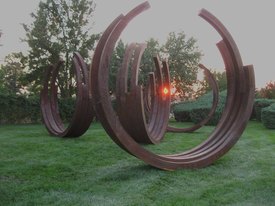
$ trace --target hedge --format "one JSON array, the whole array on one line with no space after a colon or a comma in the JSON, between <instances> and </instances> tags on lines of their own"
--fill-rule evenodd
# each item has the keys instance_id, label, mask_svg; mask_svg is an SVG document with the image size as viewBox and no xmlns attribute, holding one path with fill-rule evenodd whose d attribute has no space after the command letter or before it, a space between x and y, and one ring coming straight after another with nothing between
<instances>
[{"instance_id":1,"label":"hedge","mask_svg":"<svg viewBox=\"0 0 275 206\"><path fill-rule=\"evenodd\" d=\"M261 119L264 126L269 129L275 129L275 104L271 104L271 105L262 109L261 114Z\"/></svg>"},{"instance_id":2,"label":"hedge","mask_svg":"<svg viewBox=\"0 0 275 206\"><path fill-rule=\"evenodd\" d=\"M11 124L34 123L40 123L41 121L40 102L39 97L36 96L28 97L20 95L4 94L0 93L0 124ZM67 99L65 100L59 100L59 109L61 117L65 121L69 121L74 111L74 105L75 99Z\"/></svg>"},{"instance_id":3,"label":"hedge","mask_svg":"<svg viewBox=\"0 0 275 206\"><path fill-rule=\"evenodd\" d=\"M275 100L273 99L256 99L254 103L253 109L255 113L256 117L256 120L261 121L262 117L261 119L261 113L262 109L269 106L274 103L275 103Z\"/></svg>"},{"instance_id":4,"label":"hedge","mask_svg":"<svg viewBox=\"0 0 275 206\"><path fill-rule=\"evenodd\" d=\"M193 123L197 124L198 123L205 119L205 117L209 114L210 110L210 108L208 107L200 107L198 108L193 108L190 113L190 117Z\"/></svg>"},{"instance_id":5,"label":"hedge","mask_svg":"<svg viewBox=\"0 0 275 206\"><path fill-rule=\"evenodd\" d=\"M36 122L40 120L39 99L34 97L27 98L24 96L14 95L4 94L0 94L0 122L1 124L20 123L27 123Z\"/></svg>"},{"instance_id":6,"label":"hedge","mask_svg":"<svg viewBox=\"0 0 275 206\"><path fill-rule=\"evenodd\" d=\"M212 92L210 92L206 94L197 99L196 101L182 102L174 106L174 114L176 121L182 121L180 122L187 121L191 121L195 123L195 124L201 121L207 117L212 106ZM216 125L221 117L226 100L226 91L223 91L219 93L219 102L216 110L213 116L209 122L206 124L211 125Z\"/></svg>"},{"instance_id":7,"label":"hedge","mask_svg":"<svg viewBox=\"0 0 275 206\"><path fill-rule=\"evenodd\" d=\"M182 102L177 104L173 106L173 110L174 116L176 121L183 122L190 122L191 120L190 113L193 107L194 103L194 101L185 101L187 102Z\"/></svg>"}]
</instances>

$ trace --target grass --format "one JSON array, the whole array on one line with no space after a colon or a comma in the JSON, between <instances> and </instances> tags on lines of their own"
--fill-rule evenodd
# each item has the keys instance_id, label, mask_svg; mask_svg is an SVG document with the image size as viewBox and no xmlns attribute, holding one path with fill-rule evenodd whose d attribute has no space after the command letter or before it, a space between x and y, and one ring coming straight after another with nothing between
<instances>
[{"instance_id":1,"label":"grass","mask_svg":"<svg viewBox=\"0 0 275 206\"><path fill-rule=\"evenodd\" d=\"M93 205L209 205L274 205L275 201L275 131L265 129L259 122L250 122L242 137L234 147L223 157L207 168L191 170L164 171L150 167L141 161L129 155L112 142L99 123L92 124L89 130L81 137L77 139L65 139L52 137L48 135L43 125L32 125L0 126L0 205ZM212 131L213 127L205 127L192 134L167 134L163 143L158 146L146 146L151 150L161 153L175 152L192 147L200 142Z\"/></svg>"}]
</instances>

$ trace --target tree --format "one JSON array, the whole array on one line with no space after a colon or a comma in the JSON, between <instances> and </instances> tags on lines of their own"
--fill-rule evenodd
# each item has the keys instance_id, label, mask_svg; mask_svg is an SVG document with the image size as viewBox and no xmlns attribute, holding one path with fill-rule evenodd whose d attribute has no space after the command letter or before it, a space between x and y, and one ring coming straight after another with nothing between
<instances>
[{"instance_id":1,"label":"tree","mask_svg":"<svg viewBox=\"0 0 275 206\"><path fill-rule=\"evenodd\" d=\"M5 57L4 62L4 63L1 68L0 73L0 87L2 91L12 94L21 94L25 92L24 87L24 80L25 70L27 62L27 58L20 52L18 53L12 53Z\"/></svg>"},{"instance_id":2,"label":"tree","mask_svg":"<svg viewBox=\"0 0 275 206\"><path fill-rule=\"evenodd\" d=\"M168 37L166 42L162 48L163 55L168 57L169 66L170 70L171 82L175 89L175 93L181 97L187 99L192 95L189 95L193 92L192 85L196 83L198 67L199 62L201 58L202 54L198 49L198 47L196 44L196 40L193 38L186 39L186 36L184 32L181 32L177 34L175 32L171 32Z\"/></svg>"},{"instance_id":3,"label":"tree","mask_svg":"<svg viewBox=\"0 0 275 206\"><path fill-rule=\"evenodd\" d=\"M147 41L146 40L147 46L142 56L140 67L139 76L139 84L145 84L148 78L148 72L154 71L154 64L153 57L158 54L162 60L163 59L168 58L169 65L171 77L171 82L176 89L176 93L182 97L189 98L194 91L192 87L197 81L197 73L199 61L202 54L198 51L198 47L196 45L196 40L193 38L186 40L186 36L183 32L176 34L173 32L169 34L167 41L164 45L160 45L158 41L152 38ZM112 57L111 65L110 70L110 80L109 84L111 94L114 90L115 84L115 79L117 70L121 65L125 51L126 45L120 40L117 45Z\"/></svg>"},{"instance_id":4,"label":"tree","mask_svg":"<svg viewBox=\"0 0 275 206\"><path fill-rule=\"evenodd\" d=\"M264 88L260 89L259 94L261 98L274 99L275 99L275 81L272 82L271 80L270 82L268 82Z\"/></svg>"},{"instance_id":5,"label":"tree","mask_svg":"<svg viewBox=\"0 0 275 206\"><path fill-rule=\"evenodd\" d=\"M26 39L24 39L28 44L30 48L29 55L29 72L26 77L31 84L31 91L37 93L40 91L45 71L49 64L55 64L61 57L64 61L64 66L60 72L58 86L62 97L68 97L72 96L74 90L73 85L74 74L73 73L71 59L74 51L78 51L84 58L88 58L89 52L94 49L94 45L99 36L98 34L90 34L89 21L92 18L95 7L94 2L89 0L47 0L44 2L40 1L38 11L30 15L34 18L34 22L30 25L22 24L26 32Z\"/></svg>"},{"instance_id":6,"label":"tree","mask_svg":"<svg viewBox=\"0 0 275 206\"><path fill-rule=\"evenodd\" d=\"M221 72L218 71L213 69L210 69L211 74L213 75L215 80L216 80L219 90L219 91L223 91L227 89L227 80L226 73L225 71ZM200 90L198 91L201 95L206 93L213 90L212 89L210 85L209 85L206 79L206 77L203 77L205 78L201 81L199 81L199 83L201 86ZM200 95L196 95L199 96L201 96Z\"/></svg>"},{"instance_id":7,"label":"tree","mask_svg":"<svg viewBox=\"0 0 275 206\"><path fill-rule=\"evenodd\" d=\"M147 46L145 50L141 60L140 71L140 75L139 79L140 83L144 84L148 79L148 73L154 71L154 64L153 57L156 55L161 55L160 52L161 52L159 42L156 40L152 38L151 38L147 41L146 42Z\"/></svg>"},{"instance_id":8,"label":"tree","mask_svg":"<svg viewBox=\"0 0 275 206\"><path fill-rule=\"evenodd\" d=\"M154 65L153 59L154 55L160 52L160 47L158 41L152 38L145 42L147 43L147 47L144 52L142 56L140 67L139 78L139 82L140 84L144 84L147 80L148 76L148 72L149 72L153 71ZM112 55L111 64L109 74L110 74L109 83L110 91L112 94L115 90L116 78L117 71L121 66L127 45L120 39Z\"/></svg>"}]
</instances>

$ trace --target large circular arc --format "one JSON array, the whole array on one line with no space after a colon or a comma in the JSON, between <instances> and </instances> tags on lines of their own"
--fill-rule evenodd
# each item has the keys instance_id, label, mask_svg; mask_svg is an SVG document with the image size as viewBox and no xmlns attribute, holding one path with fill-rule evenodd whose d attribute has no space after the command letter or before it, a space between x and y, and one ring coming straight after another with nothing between
<instances>
[{"instance_id":1,"label":"large circular arc","mask_svg":"<svg viewBox=\"0 0 275 206\"><path fill-rule=\"evenodd\" d=\"M169 132L177 133L188 132L192 132L199 129L200 128L210 121L210 120L213 116L218 105L219 97L219 89L216 81L214 77L210 71L204 65L200 64L199 63L199 68L201 68L204 72L206 77L209 84L212 89L212 96L213 94L212 102L213 100L212 105L207 116L202 120L198 123L190 127L186 128L178 128L168 125L167 130Z\"/></svg>"},{"instance_id":2,"label":"large circular arc","mask_svg":"<svg viewBox=\"0 0 275 206\"><path fill-rule=\"evenodd\" d=\"M208 139L206 144L201 144L206 147L210 145L205 151L201 145L192 150L183 153L171 155L157 155L145 149L134 141L127 133L121 125L112 107L108 93L108 68L111 56L116 42L124 29L131 19L140 13L148 7L148 3L146 2L133 10L124 17L116 24L114 25L111 33L105 34L107 37L107 41L102 43L101 47L105 47L101 50L96 48L97 57L92 60L98 65L92 64L92 71L90 77L92 83L91 87L94 97L94 105L104 128L113 140L124 149L131 154L141 159L151 165L162 169L173 170L179 168L197 168L207 166L220 157L236 142L243 130L247 122L246 113L240 121L239 121L226 127L226 132L220 126L218 131L214 132L219 138L218 144L211 145L210 143L214 141L216 135L211 135ZM239 104L239 108L237 110L242 116L244 112L248 113L251 108L248 100L253 100L253 86L254 84L253 67L244 67L244 71L238 73L238 71L243 69L241 64L235 69L231 69L235 77L242 77L236 81L233 80L232 86L235 83L239 84L232 87L229 93L233 94L230 101L235 100L236 87L241 86L241 80L243 80L242 93L244 98L237 101L240 103L244 99L243 104ZM233 60L234 64L239 63L238 58L238 51L236 52L233 48L233 55L230 48L230 56ZM222 28L221 31L223 39L226 39L227 47L231 48L232 44L230 39L228 40ZM227 113L223 115L224 119L230 118ZM231 105L227 104L225 110L231 109ZM231 130L236 128L237 129L236 133ZM224 133L221 137L219 133ZM223 140L223 135L227 137ZM235 114L233 120L237 117ZM248 76L248 80L244 78ZM241 125L237 126L239 122ZM209 16L211 20L211 15Z\"/></svg>"}]
</instances>

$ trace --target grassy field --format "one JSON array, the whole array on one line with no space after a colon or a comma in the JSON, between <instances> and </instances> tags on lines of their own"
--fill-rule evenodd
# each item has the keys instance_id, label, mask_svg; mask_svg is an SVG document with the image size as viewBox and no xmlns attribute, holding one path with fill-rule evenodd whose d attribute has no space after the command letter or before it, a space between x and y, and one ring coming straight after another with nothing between
<instances>
[{"instance_id":1,"label":"grassy field","mask_svg":"<svg viewBox=\"0 0 275 206\"><path fill-rule=\"evenodd\" d=\"M179 170L171 172L158 170L129 155L112 142L99 123L92 124L88 132L78 139L62 139L49 136L43 125L32 125L0 126L0 205L87 205L180 205L275 205L275 130L265 130L261 123L250 122L242 137L229 153L209 167L195 170ZM149 149L162 153L182 151L199 143L212 131L213 127L205 127L192 134L167 134L163 143L158 146L148 146Z\"/></svg>"}]
</instances>

